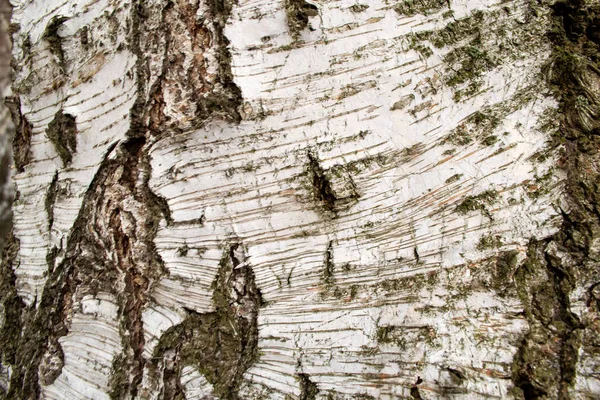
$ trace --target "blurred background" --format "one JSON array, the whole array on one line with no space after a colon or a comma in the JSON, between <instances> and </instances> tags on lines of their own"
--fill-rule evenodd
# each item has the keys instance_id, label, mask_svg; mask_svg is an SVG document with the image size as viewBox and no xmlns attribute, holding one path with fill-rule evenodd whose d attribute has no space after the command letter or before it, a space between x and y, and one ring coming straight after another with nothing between
<instances>
[{"instance_id":1,"label":"blurred background","mask_svg":"<svg viewBox=\"0 0 600 400\"><path fill-rule=\"evenodd\" d=\"M11 94L10 80L11 41L9 32L10 28L10 18L12 9L9 0L0 0L0 249L4 248L4 242L7 234L11 228L11 218L10 207L13 196L13 192L12 185L10 181L10 167L12 163L11 150L12 137L14 133L14 127L12 123L10 113L4 102L5 97Z\"/></svg>"}]
</instances>

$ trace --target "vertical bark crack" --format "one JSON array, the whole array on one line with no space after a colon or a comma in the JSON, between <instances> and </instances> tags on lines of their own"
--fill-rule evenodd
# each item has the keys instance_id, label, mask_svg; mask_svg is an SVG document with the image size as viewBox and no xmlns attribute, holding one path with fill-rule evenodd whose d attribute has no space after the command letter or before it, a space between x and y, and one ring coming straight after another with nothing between
<instances>
[{"instance_id":1,"label":"vertical bark crack","mask_svg":"<svg viewBox=\"0 0 600 400\"><path fill-rule=\"evenodd\" d=\"M10 96L5 98L5 103L11 112L12 121L16 129L13 141L13 158L17 172L23 172L25 167L31 160L31 153L30 149L31 145L32 126L27 119L21 112L21 107L20 98L17 96Z\"/></svg>"},{"instance_id":2,"label":"vertical bark crack","mask_svg":"<svg viewBox=\"0 0 600 400\"><path fill-rule=\"evenodd\" d=\"M563 213L563 221L560 231L548 239L530 243L527 259L515 275L519 295L525 306L525 314L530 326L515 357L513 365L513 380L526 399L546 397L564 399L570 398L577 371L578 355L582 346L591 352L595 348L590 337L600 334L593 324L586 323L571 311L570 293L577 287L592 287L594 278L600 274L600 265L594 245L600 231L600 214L597 209L600 199L598 188L600 159L598 154L600 121L599 117L600 93L593 92L600 82L600 71L598 67L599 42L593 28L600 23L600 7L587 4L584 0L558 2L553 6L554 24L549 34L554 53L549 69L549 80L560 103L560 134L553 138L555 146L564 145L565 151L561 163L567 175L566 194L570 210ZM591 107L581 107L582 100Z\"/></svg>"}]
</instances>

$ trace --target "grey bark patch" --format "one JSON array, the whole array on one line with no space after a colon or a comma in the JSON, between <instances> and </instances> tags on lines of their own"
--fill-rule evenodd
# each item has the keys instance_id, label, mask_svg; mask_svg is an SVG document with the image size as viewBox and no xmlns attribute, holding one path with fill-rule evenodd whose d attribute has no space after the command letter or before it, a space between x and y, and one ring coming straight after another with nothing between
<instances>
[{"instance_id":1,"label":"grey bark patch","mask_svg":"<svg viewBox=\"0 0 600 400\"><path fill-rule=\"evenodd\" d=\"M76 151L77 141L77 134L78 134L75 117L69 114L64 114L62 110L61 110L56 113L54 118L50 123L46 131L47 136L53 144L62 161L64 166L66 166L72 162L73 155Z\"/></svg>"}]
</instances>

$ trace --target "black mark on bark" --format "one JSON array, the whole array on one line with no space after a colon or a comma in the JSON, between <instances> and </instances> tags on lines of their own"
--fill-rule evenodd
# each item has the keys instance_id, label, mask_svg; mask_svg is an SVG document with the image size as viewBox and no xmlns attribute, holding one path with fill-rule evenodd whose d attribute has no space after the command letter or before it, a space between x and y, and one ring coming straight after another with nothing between
<instances>
[{"instance_id":1,"label":"black mark on bark","mask_svg":"<svg viewBox=\"0 0 600 400\"><path fill-rule=\"evenodd\" d=\"M75 117L69 114L64 114L62 110L61 110L56 113L54 118L50 123L46 131L47 136L53 144L65 167L72 162L73 155L76 151L77 141L77 129Z\"/></svg>"}]
</instances>

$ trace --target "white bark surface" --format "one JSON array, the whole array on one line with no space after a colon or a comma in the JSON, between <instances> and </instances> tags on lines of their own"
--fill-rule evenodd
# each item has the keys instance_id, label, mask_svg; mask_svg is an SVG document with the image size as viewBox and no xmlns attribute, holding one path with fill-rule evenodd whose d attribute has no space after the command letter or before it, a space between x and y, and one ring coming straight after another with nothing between
<instances>
[{"instance_id":1,"label":"white bark surface","mask_svg":"<svg viewBox=\"0 0 600 400\"><path fill-rule=\"evenodd\" d=\"M35 0L14 2L13 22L21 27L14 35L15 87L22 117L31 125L30 161L15 169L14 237L21 243L13 265L17 292L27 308L45 310L44 297L56 296L63 327L51 332L38 369L39 397L51 399L168 398L177 391L187 398L301 399L322 398L522 398L515 382L515 361L525 334L532 329L520 287L513 276L530 255L530 244L559 235L568 203L563 192L567 173L558 168L563 149L547 144L559 128L559 102L546 79L553 49L546 35L552 25L551 8L520 1L462 0L406 11L403 1L314 0L318 11L305 30L293 28L284 1L238 0L222 28L210 2L123 1ZM230 327L242 343L253 343L253 335L238 329L256 323L255 358L250 366L240 361L228 395L218 391L223 386L165 338L188 321L224 312L216 296L222 268L228 268L225 292L238 324ZM577 379L567 392L572 399L599 396L598 357L581 347ZM202 105L231 95L224 64L230 64L231 78L241 96L239 107ZM571 297L571 307L585 319L588 284ZM70 129L74 117L77 147L62 143ZM116 375L125 374L126 391L115 390ZM198 327L181 336L181 343L193 343ZM262 306L256 312L252 292L255 283ZM140 135L145 138L137 151L127 147ZM10 372L0 376L0 387L9 388ZM507 256L515 263L503 270L499 266ZM47 27L57 28L58 48ZM174 393L167 372L175 370ZM63 278L57 293L47 289Z\"/></svg>"}]
</instances>

